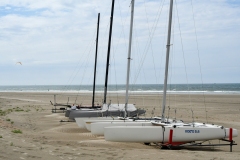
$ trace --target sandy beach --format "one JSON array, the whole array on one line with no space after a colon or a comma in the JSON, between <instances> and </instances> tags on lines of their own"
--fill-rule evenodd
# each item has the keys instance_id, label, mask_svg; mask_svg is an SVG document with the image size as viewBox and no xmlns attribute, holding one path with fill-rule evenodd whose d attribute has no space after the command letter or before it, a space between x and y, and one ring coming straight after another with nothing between
<instances>
[{"instance_id":1,"label":"sandy beach","mask_svg":"<svg viewBox=\"0 0 240 160\"><path fill-rule=\"evenodd\" d=\"M60 120L67 120L63 113L52 113L53 106L49 103L54 101L54 94L57 94L57 103L67 103L69 98L69 103L86 104L91 104L91 94L78 94L76 99L76 93L24 92L0 92L0 160L32 159L57 160L62 159L69 160L73 159L95 160L93 159L104 160L121 159L125 160L140 159L202 159L206 160L240 159L240 144L233 147L233 152L229 152L229 146L219 147L190 147L174 150L161 150L159 146L152 144L148 146L140 143L121 143L104 141L104 137L93 135L84 129L80 129L75 122L60 122ZM240 94L217 94L211 95L193 94L189 95L185 94L181 94L175 95L173 94L167 97L167 104L171 108L166 110L166 114L173 118L181 119L187 122L195 121L212 123L238 129L240 131ZM146 117L160 115L161 109L161 95L155 94L142 95L142 94L130 95L129 103L135 103L137 108L144 108L147 110ZM124 94L112 94L107 98L113 103L124 103ZM102 100L102 95L98 94L96 98L95 102L101 104ZM240 143L240 136L233 139L236 143ZM208 143L222 143L224 142L216 140ZM23 133L13 133L18 131Z\"/></svg>"}]
</instances>

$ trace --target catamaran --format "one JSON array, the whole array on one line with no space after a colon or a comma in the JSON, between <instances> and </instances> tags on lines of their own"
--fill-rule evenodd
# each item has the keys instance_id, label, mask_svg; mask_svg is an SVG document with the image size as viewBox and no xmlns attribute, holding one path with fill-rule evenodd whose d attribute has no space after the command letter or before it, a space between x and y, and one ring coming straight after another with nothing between
<instances>
[{"instance_id":1,"label":"catamaran","mask_svg":"<svg viewBox=\"0 0 240 160\"><path fill-rule=\"evenodd\" d=\"M81 125L79 125L79 127L84 128L84 127L88 129L87 130L91 131L91 133L95 135L99 135L103 136L104 134L104 129L105 127L116 126L152 126L152 123L149 121L156 120L161 120L161 118L160 117L140 118L134 118L128 117L126 116L131 116L126 111L127 106L129 106L128 101L129 80L130 72L131 51L132 37L133 22L134 12L134 0L132 0L131 3L131 12L129 41L128 55L127 72L126 85L125 104L125 112L124 117L118 117L118 119L84 119L78 120ZM180 123L184 122L180 120L175 120L175 122ZM167 122L171 122L174 120L170 119L167 119Z\"/></svg>"},{"instance_id":2,"label":"catamaran","mask_svg":"<svg viewBox=\"0 0 240 160\"><path fill-rule=\"evenodd\" d=\"M201 123L195 122L189 123L185 123L173 120L174 121L168 121L165 117L165 113L166 97L167 89L168 69L171 40L172 13L173 7L173 0L170 0L169 18L168 27L168 31L167 42L165 71L163 95L161 120L157 120L145 123L135 123L134 126L130 125L126 125L118 126L117 125L104 128L104 134L105 140L109 141L122 142L140 142L149 143L153 142L155 143L159 143L163 146L171 147L174 146L178 146L187 144L194 145L192 144L198 145L202 145L202 143L194 143L197 141L205 141L217 139L226 141L230 142L230 146L235 145L232 138L238 136L238 132L237 129L231 128L225 128L224 126L212 124ZM92 124L92 130L95 124Z\"/></svg>"},{"instance_id":3,"label":"catamaran","mask_svg":"<svg viewBox=\"0 0 240 160\"><path fill-rule=\"evenodd\" d=\"M111 14L110 21L110 25L109 34L107 58L106 69L105 80L104 95L104 99L103 104L101 109L87 110L88 111L78 110L71 110L68 117L73 120L75 119L75 120L78 124L79 127L82 127L82 120L89 117L104 117L103 119L105 119L105 117L109 117L123 116L124 114L128 114L129 116L134 117L145 113L145 110L141 109L137 109L134 104L127 104L129 105L121 104L110 104L112 103L107 104L106 99L107 94L108 78L109 63L110 55L111 44L112 28L113 21L114 5L115 0L112 0ZM96 49L97 51L97 46ZM94 99L93 102L94 104Z\"/></svg>"},{"instance_id":4,"label":"catamaran","mask_svg":"<svg viewBox=\"0 0 240 160\"><path fill-rule=\"evenodd\" d=\"M129 39L128 54L127 72L126 85L125 104L121 104L121 107L123 114L121 114L121 117L117 118L87 118L89 119L81 118L75 118L75 119L77 123L80 128L87 128L87 130L91 131L92 134L99 135L103 135L104 133L103 131L104 127L111 126L131 125L135 125L136 122L147 123L146 125L147 125L151 124L149 120L159 120L159 118L158 117L148 118L130 118L134 116L135 116L133 111L129 113L129 110L134 110L134 106L132 104L128 104L129 79L130 75L130 68L131 54L132 34L133 25L134 9L134 0L131 3L131 10L130 29ZM143 111L139 110L138 110L137 114L140 115L139 113L143 113ZM139 123L138 125L145 125Z\"/></svg>"}]
</instances>

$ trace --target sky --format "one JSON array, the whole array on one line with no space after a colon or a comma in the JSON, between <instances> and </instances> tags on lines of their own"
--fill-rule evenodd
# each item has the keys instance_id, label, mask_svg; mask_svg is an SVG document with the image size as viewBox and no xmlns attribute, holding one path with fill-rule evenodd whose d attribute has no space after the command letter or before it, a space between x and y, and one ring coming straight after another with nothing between
<instances>
[{"instance_id":1,"label":"sky","mask_svg":"<svg viewBox=\"0 0 240 160\"><path fill-rule=\"evenodd\" d=\"M97 84L104 84L105 78L106 59L111 8L112 0L70 0L66 1L60 0L1 0L0 7L0 85L81 85L93 83L93 77L97 23L97 13L101 14L100 20L97 71ZM168 83L240 83L240 1L236 0L174 0L170 58ZM169 8L169 0L135 0L133 34L130 77L130 84L163 84L164 76ZM108 82L112 84L126 84L128 46L130 22L130 0L115 0L111 48L109 77Z\"/></svg>"}]
</instances>

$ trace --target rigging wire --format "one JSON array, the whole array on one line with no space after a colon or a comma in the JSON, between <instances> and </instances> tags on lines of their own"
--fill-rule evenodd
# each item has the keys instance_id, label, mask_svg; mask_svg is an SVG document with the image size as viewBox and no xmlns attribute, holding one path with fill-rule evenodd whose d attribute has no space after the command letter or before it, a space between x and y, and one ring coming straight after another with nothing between
<instances>
[{"instance_id":1,"label":"rigging wire","mask_svg":"<svg viewBox=\"0 0 240 160\"><path fill-rule=\"evenodd\" d=\"M156 84L160 84L158 82L158 77L157 79L158 75L157 77L156 66L154 58L155 59L154 57L152 45L152 42L150 42L150 46L152 55L152 58L154 70L156 82ZM149 34L149 39L150 37L150 33L151 33L149 25L148 12L147 14L146 0L144 0L144 5L145 13L147 21ZM156 94L160 97L160 92L159 92ZM159 97L158 100L160 105L160 99ZM161 62L160 65L161 67Z\"/></svg>"},{"instance_id":2,"label":"rigging wire","mask_svg":"<svg viewBox=\"0 0 240 160\"><path fill-rule=\"evenodd\" d=\"M150 49L152 54L152 58L154 70L155 72L156 83L157 85L157 81L156 68L154 58L153 50L152 46L152 42L150 40ZM147 24L148 28L147 26L149 33L151 33L150 30L149 25L148 14L146 8L146 4L145 0L144 0L144 4L145 12L147 22L148 26ZM150 39L150 34L148 34L149 36Z\"/></svg>"},{"instance_id":3,"label":"rigging wire","mask_svg":"<svg viewBox=\"0 0 240 160\"><path fill-rule=\"evenodd\" d=\"M132 53L132 57L136 57L137 60L138 58L138 56L135 56L135 53L140 53L139 49L138 45L139 47L138 38L138 33L136 28L136 24L134 20L133 22L133 29L134 27L133 32L133 36L132 47L133 45L132 50L133 50ZM136 83L134 84L132 76L132 74L130 74L130 78L132 86L131 85L133 91L133 86L137 84ZM133 61L133 64L131 68L132 68L132 72L130 73L133 73L133 68L137 68L135 67L136 63L135 62L137 61ZM136 105L136 96L133 97L135 103ZM132 94L133 95L130 91L129 96L129 98ZM134 51L136 50L137 52Z\"/></svg>"},{"instance_id":4,"label":"rigging wire","mask_svg":"<svg viewBox=\"0 0 240 160\"><path fill-rule=\"evenodd\" d=\"M142 70L143 74L144 75L145 75L145 71L144 68L142 68L145 58L148 52L150 45L152 48L152 44L151 42L159 20L165 0L164 0L160 6L159 6L155 20L151 31L148 24L149 36L147 43L143 52L144 53L142 57L143 58L138 58L141 56L137 56L137 58L139 62L139 66L137 70L134 72L136 72L132 84L136 84L137 82L137 80L141 70ZM139 54L140 52L141 54L139 47L137 32L137 31L138 30L134 29L134 36L136 43L136 45L134 45L137 49ZM155 75L156 80L157 80L156 73L155 65L154 63ZM142 93L142 98L143 104L144 106L144 98ZM145 81L146 83L146 76L144 76ZM160 97L159 99L158 99L160 103ZM135 28L136 25L134 25L134 28ZM146 17L148 18L147 14ZM135 68L137 68L136 66ZM160 96L160 92L159 95ZM153 52L152 53L153 55ZM135 66L135 63L134 64ZM142 88L142 85L141 86Z\"/></svg>"},{"instance_id":5,"label":"rigging wire","mask_svg":"<svg viewBox=\"0 0 240 160\"><path fill-rule=\"evenodd\" d=\"M177 1L175 0L177 14L178 22L178 26L180 35L181 43L182 54L184 63L185 74L187 83L188 96L191 108L192 110L192 104L191 97L189 91L189 84L187 72L186 66L185 55L184 49L183 46L182 35L179 19L178 10Z\"/></svg>"},{"instance_id":6,"label":"rigging wire","mask_svg":"<svg viewBox=\"0 0 240 160\"><path fill-rule=\"evenodd\" d=\"M115 79L116 83L115 86L117 93L116 91L117 97L117 101L119 101L118 87L116 71L115 55L116 51L118 48L120 41L120 40L123 34L123 38L125 42L124 44L125 44L126 53L127 51L126 40L125 36L124 27L126 23L127 19L128 16L130 11L130 6L129 9L128 14L125 19L123 22L123 20L121 11L121 7L119 1L120 0L118 0L119 8L121 19L122 27L118 40L118 42L116 43L116 47L114 47L115 45L113 45L112 49L113 53L112 55L113 64Z\"/></svg>"},{"instance_id":7,"label":"rigging wire","mask_svg":"<svg viewBox=\"0 0 240 160\"><path fill-rule=\"evenodd\" d=\"M132 45L133 45L132 49L135 51L132 51L133 55L132 57L137 57L135 58L138 62L139 64L140 62L140 58L139 56L135 56L135 53L140 53L140 49L139 45L138 34L136 27L135 21L132 23L134 23L133 28L134 26L133 39L134 39ZM145 84L146 84L146 81L145 70L143 67L142 72L144 73L140 75L143 75ZM141 94L142 100L142 106L144 106L144 94ZM136 68L136 63L137 65L136 61L133 61L133 65L132 65L133 67L131 68ZM129 75L131 76L131 84L135 85L134 84L133 79L131 75L133 74ZM141 83L141 90L143 90L143 83ZM136 104L136 97L134 97L134 100ZM141 79L142 81L142 77L140 77Z\"/></svg>"},{"instance_id":8,"label":"rigging wire","mask_svg":"<svg viewBox=\"0 0 240 160\"><path fill-rule=\"evenodd\" d=\"M78 90L77 95L75 101L76 102L78 98L80 91L82 87L82 83L85 77L85 76L89 62L91 53L94 47L91 46L91 50L90 48L88 56L87 59L87 61L85 61L85 66L84 64L85 68L84 66L84 71L82 75L82 76ZM85 98L87 95L83 96L82 95L83 101L82 104L86 98ZM94 42L91 44L94 45Z\"/></svg>"},{"instance_id":9,"label":"rigging wire","mask_svg":"<svg viewBox=\"0 0 240 160\"><path fill-rule=\"evenodd\" d=\"M74 70L69 78L67 82L67 86L66 84L63 88L63 94L60 95L62 95L66 93L67 91L68 89L69 91L71 84L72 86L73 81L78 73L79 73L80 69L81 67L82 68L83 64L84 63L80 63L83 58L85 56L84 52L85 54L90 45L91 48L91 43L93 42L94 36L96 34L96 30L95 32L92 36L92 37L89 42L83 53L82 55L81 53L81 57L77 63ZM80 68L79 65L80 64L81 64L81 66ZM78 67L79 69L77 70Z\"/></svg>"},{"instance_id":10,"label":"rigging wire","mask_svg":"<svg viewBox=\"0 0 240 160\"><path fill-rule=\"evenodd\" d=\"M82 54L81 57L78 62L74 70L77 70L74 76L74 72L76 71L73 71L71 77L70 75L68 82L66 83L70 85L66 85L64 89L68 89L69 86L70 88L70 86L78 73L80 70L81 67L82 69L83 63L81 63L81 61L83 58L83 57L85 54ZM84 53L86 53L87 49L93 45L93 40L96 33L96 30L93 35L92 36L92 37L89 42L88 45L84 51ZM79 68L78 67L80 63L81 65ZM88 54L87 56L89 56ZM76 69L78 68L78 70Z\"/></svg>"},{"instance_id":11,"label":"rigging wire","mask_svg":"<svg viewBox=\"0 0 240 160\"><path fill-rule=\"evenodd\" d=\"M103 36L98 37L100 38L99 43L100 43L99 46L100 47L99 51L100 51L98 55L99 55L98 57L102 59L103 59L105 58L103 53L104 53L108 52L104 49L108 49L107 48L104 44L105 41L106 43L108 36L107 30L108 32L110 25L110 21L105 28L104 26L105 30L103 34ZM97 77L100 77L101 74L99 73L103 73L97 70ZM103 99L104 96L102 92L101 96L100 96L103 101ZM97 78L97 82L99 79L100 78ZM104 90L104 88L101 89ZM101 77L102 78L105 76Z\"/></svg>"},{"instance_id":12,"label":"rigging wire","mask_svg":"<svg viewBox=\"0 0 240 160\"><path fill-rule=\"evenodd\" d=\"M202 75L201 63L199 50L198 39L197 35L196 26L194 12L192 0L191 0L192 12L194 24L195 33L196 41L197 48L198 58L199 62L198 60L199 64L200 71L201 77L201 85L203 91L203 78ZM208 119L206 105L205 96L204 91L203 93L204 105L205 109L206 121L208 124Z\"/></svg>"},{"instance_id":13,"label":"rigging wire","mask_svg":"<svg viewBox=\"0 0 240 160\"><path fill-rule=\"evenodd\" d=\"M143 53L144 53L138 68L139 68L135 77L134 83L136 83L138 77L142 67L148 51L150 45L149 45L152 40L153 37L157 26L158 22L160 18L160 13L161 15L162 10L165 0L163 0L163 1L162 5L159 6L158 13L155 18L155 21L153 25L152 30L150 34L150 37L152 38L148 38L148 40L147 44L144 49Z\"/></svg>"},{"instance_id":14,"label":"rigging wire","mask_svg":"<svg viewBox=\"0 0 240 160\"><path fill-rule=\"evenodd\" d=\"M171 59L171 64L172 62L175 66L176 62L175 64L176 60L176 56L173 55L176 55L176 47L173 45L172 46L172 57L170 57ZM177 108L177 95L175 91L174 98L174 104L175 108ZM176 75L176 70L171 70L171 75ZM173 34L173 44L175 44L174 42L175 40L175 34ZM177 86L176 83L173 85L175 90L176 90ZM175 23L176 18L174 18L174 23L173 23L175 27L176 22ZM174 13L174 17L176 17L176 10ZM176 119L176 109L175 110L175 121ZM174 31L172 32L175 32L175 28L174 26L173 29ZM174 65L173 68L176 68ZM175 7L176 9L176 6ZM170 88L171 90L171 87Z\"/></svg>"}]
</instances>

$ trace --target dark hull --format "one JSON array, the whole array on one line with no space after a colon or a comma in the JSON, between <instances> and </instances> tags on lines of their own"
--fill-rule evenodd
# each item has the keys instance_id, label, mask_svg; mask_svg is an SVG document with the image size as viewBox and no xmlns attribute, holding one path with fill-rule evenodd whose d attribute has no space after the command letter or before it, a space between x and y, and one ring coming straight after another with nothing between
<instances>
[{"instance_id":1,"label":"dark hull","mask_svg":"<svg viewBox=\"0 0 240 160\"><path fill-rule=\"evenodd\" d=\"M66 110L65 115L65 117L69 117L69 113L70 115L71 110Z\"/></svg>"}]
</instances>

